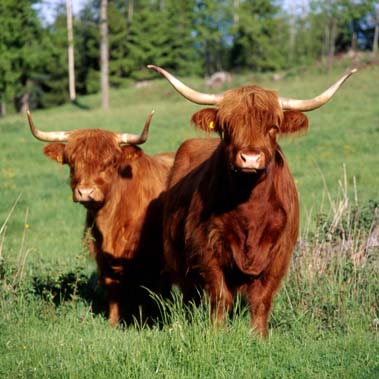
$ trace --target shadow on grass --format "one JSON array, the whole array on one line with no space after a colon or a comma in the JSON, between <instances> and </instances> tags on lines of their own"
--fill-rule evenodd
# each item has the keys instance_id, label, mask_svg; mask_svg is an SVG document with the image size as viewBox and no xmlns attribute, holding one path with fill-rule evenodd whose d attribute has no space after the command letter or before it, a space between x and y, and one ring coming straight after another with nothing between
<instances>
[{"instance_id":1,"label":"shadow on grass","mask_svg":"<svg viewBox=\"0 0 379 379\"><path fill-rule=\"evenodd\" d=\"M35 296L53 304L57 307L61 306L63 303L73 301L84 301L90 307L93 314L108 318L108 306L107 293L104 287L99 283L97 274L94 272L89 276L79 270L70 271L53 275L41 276L34 276L32 282L32 291ZM137 289L131 290L126 289L124 295L124 299L132 299L123 310L125 317L121 320L120 325L125 327L134 325L138 328L148 326L163 327L163 318L160 312L160 305L159 303L163 301L160 295L155 294L146 289L147 295L145 290L141 291ZM148 312L145 317L141 315L141 309L135 305L135 291L150 297Z\"/></svg>"},{"instance_id":2,"label":"shadow on grass","mask_svg":"<svg viewBox=\"0 0 379 379\"><path fill-rule=\"evenodd\" d=\"M83 104L79 101L76 99L72 101L71 100L71 104L75 106L80 109L84 110L88 110L92 109L88 106Z\"/></svg>"},{"instance_id":3,"label":"shadow on grass","mask_svg":"<svg viewBox=\"0 0 379 379\"><path fill-rule=\"evenodd\" d=\"M96 271L89 276L81 272L71 271L69 272L56 275L50 275L43 277L33 277L33 291L35 295L53 303L58 307L65 302L79 299L84 301L91 306L92 312L97 315L100 314L106 317L107 307L106 293L103 287L98 282Z\"/></svg>"}]
</instances>

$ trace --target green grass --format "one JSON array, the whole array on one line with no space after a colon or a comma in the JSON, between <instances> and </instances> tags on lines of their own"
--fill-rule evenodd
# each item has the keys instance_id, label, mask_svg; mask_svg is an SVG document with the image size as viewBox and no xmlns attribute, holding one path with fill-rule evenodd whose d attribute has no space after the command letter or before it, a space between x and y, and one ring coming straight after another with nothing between
<instances>
[{"instance_id":1,"label":"green grass","mask_svg":"<svg viewBox=\"0 0 379 379\"><path fill-rule=\"evenodd\" d=\"M245 324L235 320L230 329L216 330L206 322L197 319L190 325L178 322L161 329L131 329L127 331L109 328L103 319L95 318L85 309L67 305L58 310L49 309L46 305L33 309L33 314L21 315L8 320L2 339L2 363L0 371L4 378L28 377L43 378L92 378L226 378L232 377L241 378L306 378L375 378L379 368L376 361L378 352L377 340L363 327L354 329L348 333L315 332L311 327L302 327L298 330L278 330L265 342L253 338Z\"/></svg>"},{"instance_id":2,"label":"green grass","mask_svg":"<svg viewBox=\"0 0 379 379\"><path fill-rule=\"evenodd\" d=\"M166 320L160 328L110 328L102 314L95 311L103 296L90 277L96 266L82 251L81 239L85 210L72 202L67 170L42 155L42 143L31 137L25 116L15 115L0 119L0 377L9 378L231 378L379 378L378 344L379 301L378 250L366 250L365 245L369 224L374 216L367 210L369 200L379 202L379 143L379 66L371 66L353 75L327 106L307 114L311 123L308 135L282 140L281 144L290 164L300 195L302 232L290 272L276 299L270 322L270 336L264 343L250 334L247 307L240 305L224 328L215 328L210 321L207 306L191 311L192 319L188 320L179 295L172 304L164 304ZM132 88L111 92L111 110L107 113L99 109L99 95L79 99L80 107L68 105L49 110L32 112L37 127L46 130L67 130L77 128L102 128L118 131L139 132L149 112L155 108L149 139L143 148L150 153L175 150L183 140L201 134L189 126L189 117L200 107L183 100L164 80L156 80L151 87L139 89ZM254 82L267 88L275 88L285 97L309 98L325 89L343 72L342 68L326 76L315 70L272 83L269 76L236 77L234 86ZM205 89L199 79L188 79L188 83L201 90ZM329 223L332 217L337 219L335 227ZM11 208L21 194L11 214ZM322 225L316 229L317 219Z\"/></svg>"}]
</instances>

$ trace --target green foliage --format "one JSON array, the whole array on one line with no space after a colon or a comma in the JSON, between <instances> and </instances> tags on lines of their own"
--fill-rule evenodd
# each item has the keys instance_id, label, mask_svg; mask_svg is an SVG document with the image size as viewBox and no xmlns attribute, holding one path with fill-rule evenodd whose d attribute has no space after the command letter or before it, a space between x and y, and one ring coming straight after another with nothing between
<instances>
[{"instance_id":1,"label":"green foliage","mask_svg":"<svg viewBox=\"0 0 379 379\"><path fill-rule=\"evenodd\" d=\"M198 1L195 10L195 27L196 45L198 48L202 63L203 71L207 75L228 68L227 56L229 47L225 45L230 37L228 29L230 24L230 1L221 1L217 2L210 0L204 0Z\"/></svg>"},{"instance_id":2,"label":"green foliage","mask_svg":"<svg viewBox=\"0 0 379 379\"><path fill-rule=\"evenodd\" d=\"M235 11L238 21L232 26L232 33L234 40L233 46L231 50L231 67L247 69L255 71L270 71L280 69L285 66L285 56L283 49L285 46L281 37L282 33L286 33L287 26L279 15L279 7L275 5L273 1L267 0L261 0L259 1L249 1L241 2L239 8Z\"/></svg>"},{"instance_id":3,"label":"green foliage","mask_svg":"<svg viewBox=\"0 0 379 379\"><path fill-rule=\"evenodd\" d=\"M130 25L126 47L127 53L122 64L128 76L137 80L151 78L152 74L146 69L146 65L153 63L174 70L180 74L189 75L200 72L200 64L198 61L198 54L195 48L195 40L192 35L194 14L193 13L195 1L166 1L161 4L157 1L149 2L137 8Z\"/></svg>"},{"instance_id":4,"label":"green foliage","mask_svg":"<svg viewBox=\"0 0 379 379\"><path fill-rule=\"evenodd\" d=\"M134 15L130 28L128 49L129 51L126 63L126 69L131 76L135 79L145 79L149 74L146 65L162 57L166 48L164 43L165 39L165 35L161 33L162 18L158 6L158 2L152 1L154 2L149 2Z\"/></svg>"},{"instance_id":5,"label":"green foliage","mask_svg":"<svg viewBox=\"0 0 379 379\"><path fill-rule=\"evenodd\" d=\"M122 1L114 1L109 3L108 12L109 38L110 64L110 85L117 88L122 85L123 81L128 75L129 73L126 67L127 63L129 31L129 26L126 2Z\"/></svg>"},{"instance_id":6,"label":"green foliage","mask_svg":"<svg viewBox=\"0 0 379 379\"><path fill-rule=\"evenodd\" d=\"M48 27L49 31L49 39L47 40L44 54L49 56L43 56L44 70L41 76L41 92L39 104L35 104L31 108L39 107L48 108L54 105L61 105L69 100L68 88L67 43L66 16L65 8L61 7L57 10L57 14L54 23Z\"/></svg>"},{"instance_id":7,"label":"green foliage","mask_svg":"<svg viewBox=\"0 0 379 379\"><path fill-rule=\"evenodd\" d=\"M255 73L285 70L291 74L328 57L328 69L332 68L334 52L346 52L357 41L356 47L368 48L372 43L374 28L375 0L348 1L344 0L299 2L285 2L277 0L221 0L151 0L132 1L108 0L109 62L110 86L116 88L128 87L133 80L143 80L155 77L145 66L150 63L163 66L181 76L206 76L221 70L240 72L254 71ZM66 10L63 0L55 7L54 20L50 25L43 20L42 10L45 5L42 0L3 0L0 5L0 114L4 113L4 104L13 105L17 111L28 108L46 108L69 101L68 88ZM76 92L80 95L96 93L100 91L99 42L99 0L84 1L82 12L73 18L74 34Z\"/></svg>"},{"instance_id":8,"label":"green foliage","mask_svg":"<svg viewBox=\"0 0 379 379\"><path fill-rule=\"evenodd\" d=\"M98 12L98 7L96 7L89 1L81 12L79 20L75 20L74 25L75 55L75 65L76 87L79 94L89 94L96 93L100 90L99 59L100 54L99 49L99 41Z\"/></svg>"},{"instance_id":9,"label":"green foliage","mask_svg":"<svg viewBox=\"0 0 379 379\"><path fill-rule=\"evenodd\" d=\"M35 295L39 296L46 301L56 303L54 304L59 304L64 301L72 300L84 291L88 281L88 277L81 270L81 268L75 268L74 270L66 273L59 273L45 274L41 276L37 276L33 278L32 285Z\"/></svg>"},{"instance_id":10,"label":"green foliage","mask_svg":"<svg viewBox=\"0 0 379 379\"><path fill-rule=\"evenodd\" d=\"M193 0L188 1L184 0L177 1L173 0L166 1L162 16L165 21L163 27L163 32L165 36L165 50L161 59L157 61L159 65L166 67L181 75L185 76L198 75L202 73L202 68L201 57L196 47L198 40L192 33L196 28L196 14L194 11L197 1Z\"/></svg>"},{"instance_id":11,"label":"green foliage","mask_svg":"<svg viewBox=\"0 0 379 379\"><path fill-rule=\"evenodd\" d=\"M43 64L40 58L40 49L44 46L45 40L41 24L33 7L38 1L23 0L19 1L11 0L7 0L0 3L0 23L1 27L0 40L0 93L5 100L14 101L17 109L21 108L23 96L27 94L31 96L30 102L37 102L38 93L39 77L38 73L42 72Z\"/></svg>"}]
</instances>

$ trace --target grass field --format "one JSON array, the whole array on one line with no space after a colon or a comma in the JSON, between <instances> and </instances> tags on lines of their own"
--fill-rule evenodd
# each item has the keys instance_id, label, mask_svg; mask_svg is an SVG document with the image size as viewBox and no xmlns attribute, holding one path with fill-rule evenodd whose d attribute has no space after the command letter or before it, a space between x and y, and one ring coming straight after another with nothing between
<instances>
[{"instance_id":1,"label":"grass field","mask_svg":"<svg viewBox=\"0 0 379 379\"><path fill-rule=\"evenodd\" d=\"M162 326L150 328L110 328L102 314L97 312L102 296L92 275L95 266L82 250L81 239L85 210L72 202L67 168L60 166L42 155L43 144L31 137L25 115L13 115L0 120L0 377L13 378L254 378L379 378L379 281L378 248L367 249L366 243L372 222L379 223L374 211L379 202L379 66L370 66L361 70L346 82L330 103L308 115L311 127L306 135L280 141L299 189L301 205L301 235L290 272L275 302L270 324L270 336L264 343L250 334L248 311L241 303L225 328L214 328L210 322L208 305L191 311L192 319L188 321L179 293L172 303L162 305L166 319ZM80 106L68 105L32 114L37 127L46 130L67 130L77 128L102 128L118 131L139 132L149 111L155 108L149 139L143 148L149 153L175 150L183 140L201 134L189 126L190 115L200 107L185 101L163 80L157 80L151 86L139 89L131 88L111 92L111 112L102 112L98 95L78 99ZM243 76L235 78L235 85L253 83L278 90L281 96L304 98L312 97L328 87L345 69L341 68L326 76L314 70L274 82L267 76ZM201 90L205 89L199 79L187 79L188 83Z\"/></svg>"}]
</instances>

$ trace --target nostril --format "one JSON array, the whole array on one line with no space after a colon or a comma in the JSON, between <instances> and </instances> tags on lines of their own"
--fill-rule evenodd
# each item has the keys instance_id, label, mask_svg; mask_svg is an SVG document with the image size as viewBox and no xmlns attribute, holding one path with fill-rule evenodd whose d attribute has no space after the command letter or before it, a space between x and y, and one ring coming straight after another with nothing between
<instances>
[{"instance_id":1,"label":"nostril","mask_svg":"<svg viewBox=\"0 0 379 379\"><path fill-rule=\"evenodd\" d=\"M265 155L263 152L256 149L250 149L252 150L244 151L239 151L237 157L236 162L238 166L239 164L241 168L248 169L255 169L255 170L264 168L265 162Z\"/></svg>"},{"instance_id":2,"label":"nostril","mask_svg":"<svg viewBox=\"0 0 379 379\"><path fill-rule=\"evenodd\" d=\"M91 199L91 195L95 192L95 189L93 188L85 188L81 187L83 188L77 188L77 192L78 196L82 199Z\"/></svg>"}]
</instances>

